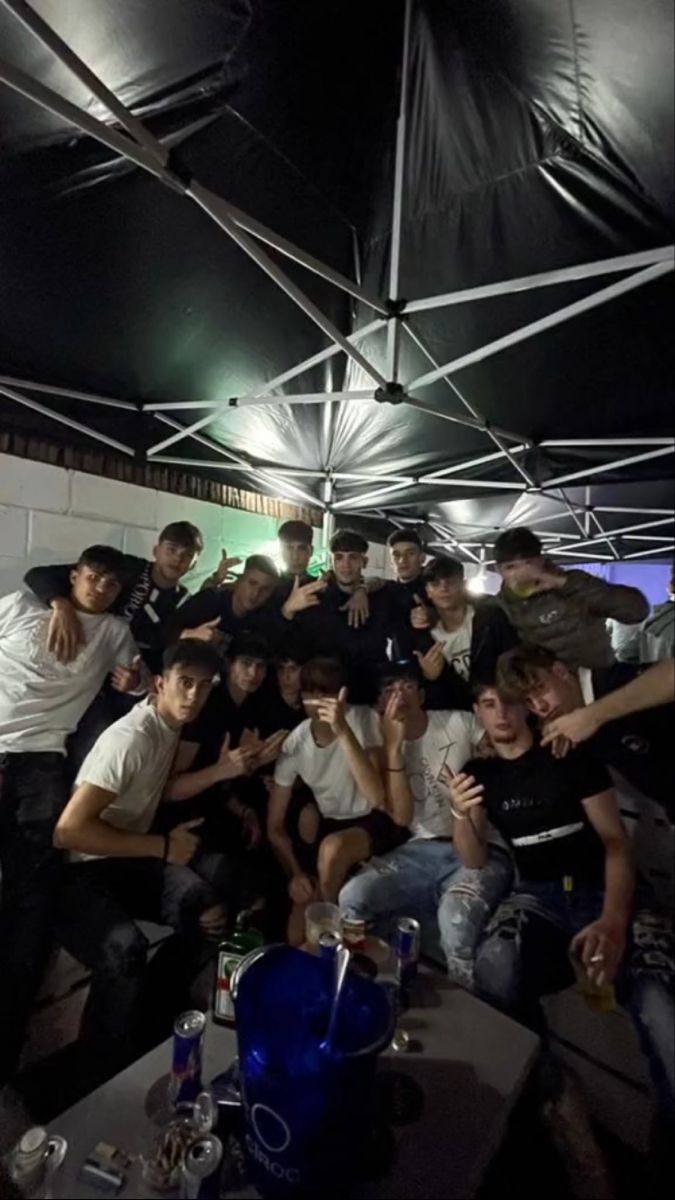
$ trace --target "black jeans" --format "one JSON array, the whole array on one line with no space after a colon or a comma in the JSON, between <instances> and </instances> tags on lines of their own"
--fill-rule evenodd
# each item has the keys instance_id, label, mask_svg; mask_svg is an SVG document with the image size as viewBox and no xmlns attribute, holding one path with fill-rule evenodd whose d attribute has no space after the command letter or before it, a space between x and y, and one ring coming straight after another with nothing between
<instances>
[{"instance_id":1,"label":"black jeans","mask_svg":"<svg viewBox=\"0 0 675 1200\"><path fill-rule=\"evenodd\" d=\"M187 1003L189 987L209 953L199 927L199 916L216 902L212 889L188 867L167 865L156 859L102 859L69 865L64 869L59 914L59 938L70 953L92 971L92 980L79 1035L103 1071L115 1070L170 1034L173 1020ZM148 964L148 942L135 921L146 920L170 926L175 933L162 944Z\"/></svg>"},{"instance_id":2,"label":"black jeans","mask_svg":"<svg viewBox=\"0 0 675 1200\"><path fill-rule=\"evenodd\" d=\"M0 753L0 867L1 871L0 920L0 1084L8 1080L16 1068L32 1006L45 968L51 944L55 892L57 886L60 857L53 847L53 830L67 799L64 755L50 752Z\"/></svg>"}]
</instances>

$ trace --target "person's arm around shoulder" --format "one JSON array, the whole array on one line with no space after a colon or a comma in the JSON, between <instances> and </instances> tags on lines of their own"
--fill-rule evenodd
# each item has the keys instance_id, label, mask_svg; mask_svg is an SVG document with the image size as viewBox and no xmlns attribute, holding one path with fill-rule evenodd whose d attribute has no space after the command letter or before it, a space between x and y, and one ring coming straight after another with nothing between
<instances>
[{"instance_id":1,"label":"person's arm around shoulder","mask_svg":"<svg viewBox=\"0 0 675 1200\"><path fill-rule=\"evenodd\" d=\"M591 824L603 843L605 854L605 894L601 916L577 934L571 946L583 964L590 979L599 985L613 983L624 954L634 892L635 872L631 844L621 819L616 794L613 788L609 787L602 791L584 798L582 803Z\"/></svg>"},{"instance_id":2,"label":"person's arm around shoulder","mask_svg":"<svg viewBox=\"0 0 675 1200\"><path fill-rule=\"evenodd\" d=\"M463 865L469 868L480 869L486 865L488 857L487 838L487 818L484 805L484 787L471 772L473 764L470 762L462 773L453 774L448 766L444 768L445 780L449 789L451 811L453 818L453 845Z\"/></svg>"},{"instance_id":3,"label":"person's arm around shoulder","mask_svg":"<svg viewBox=\"0 0 675 1200\"><path fill-rule=\"evenodd\" d=\"M131 858L159 858L171 864L185 865L192 859L199 846L199 838L191 831L202 822L192 821L178 826L167 835L135 833L116 828L101 818L101 813L116 800L119 793L84 780L75 790L57 823L54 835L54 844L59 848L97 856Z\"/></svg>"},{"instance_id":4,"label":"person's arm around shoulder","mask_svg":"<svg viewBox=\"0 0 675 1200\"><path fill-rule=\"evenodd\" d=\"M47 640L47 648L60 662L67 663L75 659L84 641L84 628L70 599L70 578L73 566L65 565L48 565L31 568L24 577L24 584L52 613Z\"/></svg>"},{"instance_id":5,"label":"person's arm around shoulder","mask_svg":"<svg viewBox=\"0 0 675 1200\"><path fill-rule=\"evenodd\" d=\"M542 738L542 745L552 744L558 737L567 738L574 746L594 736L605 724L637 712L675 702L675 660L667 659L653 665L643 671L628 683L586 706L547 722Z\"/></svg>"},{"instance_id":6,"label":"person's arm around shoulder","mask_svg":"<svg viewBox=\"0 0 675 1200\"><path fill-rule=\"evenodd\" d=\"M597 617L612 618L621 623L630 625L643 621L649 614L650 609L647 599L639 589L627 585L607 582L584 571L576 571L572 573L574 590L590 613Z\"/></svg>"}]
</instances>

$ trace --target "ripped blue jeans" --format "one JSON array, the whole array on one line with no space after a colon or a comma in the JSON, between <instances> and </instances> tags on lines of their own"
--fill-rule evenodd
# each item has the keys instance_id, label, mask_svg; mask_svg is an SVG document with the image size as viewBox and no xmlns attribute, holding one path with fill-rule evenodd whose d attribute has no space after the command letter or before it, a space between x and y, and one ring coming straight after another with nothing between
<instances>
[{"instance_id":1,"label":"ripped blue jeans","mask_svg":"<svg viewBox=\"0 0 675 1200\"><path fill-rule=\"evenodd\" d=\"M601 915L605 891L601 886L577 884L571 892L565 891L561 881L521 881L495 912L476 955L475 987L482 999L505 1011L546 1038L546 1025L539 997L570 987L575 978L568 951L574 935ZM673 933L668 919L641 904L638 896L623 962L615 983L616 998L632 1018L651 1071L662 1114L671 1120L675 1112L675 970Z\"/></svg>"},{"instance_id":2,"label":"ripped blue jeans","mask_svg":"<svg viewBox=\"0 0 675 1200\"><path fill-rule=\"evenodd\" d=\"M511 886L512 866L506 852L491 849L487 865L479 870L463 867L450 840L412 839L386 855L373 859L344 885L339 895L339 906L344 915L364 920L375 934L387 938L391 936L396 920L403 916L413 917L420 922L424 941L439 937L451 980L466 988L473 989L474 953L489 915Z\"/></svg>"}]
</instances>

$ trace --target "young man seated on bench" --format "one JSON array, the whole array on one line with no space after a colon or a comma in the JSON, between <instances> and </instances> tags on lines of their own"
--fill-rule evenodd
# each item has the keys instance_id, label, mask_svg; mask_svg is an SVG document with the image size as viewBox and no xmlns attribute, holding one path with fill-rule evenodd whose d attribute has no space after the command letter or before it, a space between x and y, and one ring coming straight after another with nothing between
<instances>
[{"instance_id":1,"label":"young man seated on bench","mask_svg":"<svg viewBox=\"0 0 675 1200\"><path fill-rule=\"evenodd\" d=\"M189 987L202 963L205 939L217 937L224 928L225 914L208 885L188 866L199 850L198 821L185 822L166 834L149 833L171 769L183 726L195 719L209 695L220 665L216 650L200 641L182 640L165 652L163 673L155 679L156 694L135 707L100 736L81 767L73 793L56 826L55 844L70 851L70 863L65 869L58 917L62 944L93 972L93 978L79 1033L91 1065L105 1077L170 1033L172 1021L187 1001ZM155 954L148 967L148 943L136 921L147 920L170 926L175 933Z\"/></svg>"}]
</instances>

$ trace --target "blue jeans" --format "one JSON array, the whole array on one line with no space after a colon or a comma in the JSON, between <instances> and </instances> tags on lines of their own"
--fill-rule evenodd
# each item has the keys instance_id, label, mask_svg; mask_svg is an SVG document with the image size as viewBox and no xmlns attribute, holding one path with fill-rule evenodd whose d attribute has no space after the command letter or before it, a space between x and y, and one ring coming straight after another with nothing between
<instances>
[{"instance_id":1,"label":"blue jeans","mask_svg":"<svg viewBox=\"0 0 675 1200\"><path fill-rule=\"evenodd\" d=\"M521 881L494 913L475 958L475 987L481 997L545 1036L545 1019L539 1002L540 996L567 988L575 979L568 952L573 936L601 915L604 897L603 887L579 884L567 893L560 882ZM667 919L638 905L634 914L627 947L615 987L617 998L633 1019L644 1052L647 1057L663 1115L670 1117L675 1113L675 1001L673 990L675 967L672 930Z\"/></svg>"},{"instance_id":2,"label":"blue jeans","mask_svg":"<svg viewBox=\"0 0 675 1200\"><path fill-rule=\"evenodd\" d=\"M499 850L491 851L487 865L480 870L465 868L461 863L450 840L413 839L384 856L372 859L365 868L347 882L340 892L339 904L343 914L367 921L372 931L385 938L390 936L396 919L405 916L414 917L421 923L423 935L438 931L450 978L464 987L472 988L474 953L489 914L508 889L512 879L512 868L508 856Z\"/></svg>"}]
</instances>

